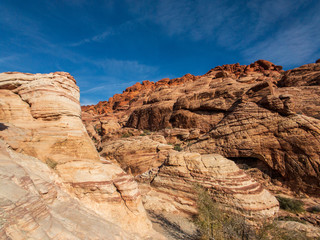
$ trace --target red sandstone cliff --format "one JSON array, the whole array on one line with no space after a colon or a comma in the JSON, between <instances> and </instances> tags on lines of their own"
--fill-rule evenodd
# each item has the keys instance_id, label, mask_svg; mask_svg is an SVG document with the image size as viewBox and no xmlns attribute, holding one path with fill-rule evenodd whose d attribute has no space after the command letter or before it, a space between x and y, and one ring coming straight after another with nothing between
<instances>
[{"instance_id":1,"label":"red sandstone cliff","mask_svg":"<svg viewBox=\"0 0 320 240\"><path fill-rule=\"evenodd\" d=\"M258 165L271 176L285 182L296 190L306 191L317 195L320 189L320 144L319 140L320 132L320 67L319 63L309 64L284 72L281 67L264 60L259 60L254 63L247 65L234 64L215 67L202 76L195 77L190 75L170 80L162 80L156 83L145 82L136 84L119 95L116 95L107 102L101 102L95 106L83 107L83 119L87 126L94 120L101 128L102 142L106 139L108 132L105 128L110 119L121 124L112 130L117 132L126 130L122 126L138 129L147 129L153 131L160 131L171 143L185 145L185 150L203 153L219 153L236 161L248 159Z\"/></svg>"}]
</instances>

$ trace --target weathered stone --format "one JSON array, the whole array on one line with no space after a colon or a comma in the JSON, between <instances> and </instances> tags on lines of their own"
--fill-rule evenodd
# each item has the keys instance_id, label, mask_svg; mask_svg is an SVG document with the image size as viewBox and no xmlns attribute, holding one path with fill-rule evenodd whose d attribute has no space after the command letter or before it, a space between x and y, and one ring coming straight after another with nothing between
<instances>
[{"instance_id":1,"label":"weathered stone","mask_svg":"<svg viewBox=\"0 0 320 240\"><path fill-rule=\"evenodd\" d=\"M33 157L17 153L9 149L1 139L0 142L0 239L85 239L137 239L135 236L128 233L115 224L112 223L88 208L83 204L69 194L62 180L54 171L41 161Z\"/></svg>"},{"instance_id":2,"label":"weathered stone","mask_svg":"<svg viewBox=\"0 0 320 240\"><path fill-rule=\"evenodd\" d=\"M235 163L217 154L203 155L196 153L187 153L171 151L166 162L157 170L151 170L139 176L141 182L140 187L144 193L143 199L146 209L157 212L167 212L176 213L189 216L195 214L197 210L195 202L197 197L195 193L196 185L200 185L209 190L213 198L228 209L244 216L249 220L256 221L273 217L278 210L278 202L274 197L259 184L246 175L243 171L238 168Z\"/></svg>"},{"instance_id":3,"label":"weathered stone","mask_svg":"<svg viewBox=\"0 0 320 240\"><path fill-rule=\"evenodd\" d=\"M123 230L145 238L149 237L155 234L141 202L141 197L137 184L131 176L126 174L118 165L108 161L102 161L86 131L80 118L79 91L74 79L67 73L33 74L13 73L1 73L0 78L0 119L2 126L0 133L0 138L6 141L9 146L15 150L37 158L46 163L57 172L69 193L79 199L82 204L103 219L117 225ZM30 213L26 211L22 217L27 217Z\"/></svg>"},{"instance_id":4,"label":"weathered stone","mask_svg":"<svg viewBox=\"0 0 320 240\"><path fill-rule=\"evenodd\" d=\"M207 153L218 153L226 157L248 159L257 159L268 173L291 186L297 191L303 191L317 195L320 186L319 161L320 156L319 152L320 144L318 140L319 136L320 102L320 69L319 64L309 64L284 72L281 67L264 60L259 60L254 63L247 65L234 64L215 67L204 75L177 85L164 85L160 87L156 87L150 92L135 96L135 101L131 102L130 110L120 110L112 114L125 123L127 127L156 130L164 134L169 143L183 145L184 149L194 152ZM187 133L181 135L167 134L166 130L171 128L185 129ZM190 135L191 129L198 129L199 133L192 139Z\"/></svg>"},{"instance_id":5,"label":"weathered stone","mask_svg":"<svg viewBox=\"0 0 320 240\"><path fill-rule=\"evenodd\" d=\"M99 153L104 157L118 161L121 167L135 176L147 171L147 170L158 167L162 165L167 156L169 150L173 148L172 146L157 142L153 140L147 136L140 136L138 137L122 138L117 140L107 141L103 142L102 147L102 151Z\"/></svg>"},{"instance_id":6,"label":"weathered stone","mask_svg":"<svg viewBox=\"0 0 320 240\"><path fill-rule=\"evenodd\" d=\"M101 152L104 156L117 160L122 167L133 174L140 183L144 204L148 211L160 214L164 212L176 213L186 216L191 216L197 212L195 191L196 185L201 185L210 191L213 197L216 200L233 211L240 210L240 213L253 220L268 218L272 218L278 210L278 202L272 195L238 168L235 163L217 154L205 155L201 155L197 153L189 153L173 151L172 146L153 141L147 136L141 137L133 137L106 142L104 144Z\"/></svg>"}]
</instances>

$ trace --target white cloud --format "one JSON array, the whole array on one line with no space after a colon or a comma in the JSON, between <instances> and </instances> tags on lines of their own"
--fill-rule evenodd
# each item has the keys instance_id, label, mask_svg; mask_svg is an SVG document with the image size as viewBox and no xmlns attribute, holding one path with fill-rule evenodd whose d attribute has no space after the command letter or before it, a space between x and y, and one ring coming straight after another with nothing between
<instances>
[{"instance_id":1,"label":"white cloud","mask_svg":"<svg viewBox=\"0 0 320 240\"><path fill-rule=\"evenodd\" d=\"M108 75L119 76L125 76L123 75L129 76L131 75L134 79L144 78L156 71L157 71L157 68L153 66L143 64L138 62L138 61L110 59L103 59L105 60L98 61L94 61L95 64L101 67L105 70Z\"/></svg>"},{"instance_id":2,"label":"white cloud","mask_svg":"<svg viewBox=\"0 0 320 240\"><path fill-rule=\"evenodd\" d=\"M216 30L225 23L225 19L230 18L237 8L227 1L212 1L206 0L192 1L184 0L178 1L162 0L160 1L154 1L155 6L154 11L149 14L146 19L150 20L161 26L169 36L180 35L185 35L194 40L200 40L208 38L215 38L215 30Z\"/></svg>"},{"instance_id":3,"label":"white cloud","mask_svg":"<svg viewBox=\"0 0 320 240\"><path fill-rule=\"evenodd\" d=\"M91 99L87 98L80 97L80 105L83 106L92 105L97 104L97 102Z\"/></svg>"},{"instance_id":4,"label":"white cloud","mask_svg":"<svg viewBox=\"0 0 320 240\"><path fill-rule=\"evenodd\" d=\"M0 63L2 64L6 64L6 63L14 61L18 59L18 56L16 55L13 55L9 56L0 56Z\"/></svg>"},{"instance_id":5,"label":"white cloud","mask_svg":"<svg viewBox=\"0 0 320 240\"><path fill-rule=\"evenodd\" d=\"M271 35L242 52L249 59L254 59L261 58L269 60L281 65L288 66L292 65L297 66L308 62L313 62L317 56L315 55L320 49L320 30L319 26L320 20L320 16L317 10L320 5L317 5L314 10L306 15L304 19L298 19L291 24L290 27L282 27L273 35Z\"/></svg>"},{"instance_id":6,"label":"white cloud","mask_svg":"<svg viewBox=\"0 0 320 240\"><path fill-rule=\"evenodd\" d=\"M74 47L82 45L87 43L94 42L100 42L107 38L108 37L113 35L114 34L112 30L107 30L90 38L86 38L77 42L70 44L70 46Z\"/></svg>"}]
</instances>

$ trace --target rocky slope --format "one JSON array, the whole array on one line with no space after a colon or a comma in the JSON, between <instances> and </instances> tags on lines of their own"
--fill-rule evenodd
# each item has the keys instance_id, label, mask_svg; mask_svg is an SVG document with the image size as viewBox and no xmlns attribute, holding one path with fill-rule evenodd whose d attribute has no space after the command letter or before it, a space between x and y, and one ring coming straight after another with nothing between
<instances>
[{"instance_id":1,"label":"rocky slope","mask_svg":"<svg viewBox=\"0 0 320 240\"><path fill-rule=\"evenodd\" d=\"M156 135L150 135L118 139L113 141L103 142L101 155L110 159L118 161L122 167L133 174L140 183L144 204L148 211L159 214L166 212L178 215L191 216L197 213L196 204L196 196L195 189L198 184L209 190L214 199L226 207L244 216L248 219L256 221L260 219L272 218L278 210L278 202L272 195L237 167L235 163L217 154L200 155L199 153L190 153L174 151L172 146L166 144L162 136ZM162 142L155 141L162 140Z\"/></svg>"},{"instance_id":2,"label":"rocky slope","mask_svg":"<svg viewBox=\"0 0 320 240\"><path fill-rule=\"evenodd\" d=\"M1 193L0 203L1 223L0 233L2 238L24 239L28 237L35 239L83 239L83 235L89 239L149 239L162 239L161 235L155 233L143 207L137 183L117 165L100 157L86 131L81 120L81 111L79 103L79 90L73 77L66 73L59 73L45 74L0 73L0 120L1 160ZM45 162L51 169L44 165ZM111 231L106 233L106 228Z\"/></svg>"},{"instance_id":3,"label":"rocky slope","mask_svg":"<svg viewBox=\"0 0 320 240\"><path fill-rule=\"evenodd\" d=\"M89 134L96 139L98 148L111 138L110 132L122 132L114 135L118 139L126 131L133 135L144 134L128 128L135 129L157 131L165 137L167 141L173 144L179 144L187 151L205 154L218 153L237 162L245 162L258 167L270 176L290 186L297 192L301 191L318 195L320 188L320 145L319 141L320 127L320 97L320 63L309 64L284 72L282 68L264 60L259 60L247 66L236 64L220 66L212 69L203 76L194 77L189 74L187 80L179 81L175 84L165 84L149 83L137 84L116 96L116 105L113 98L108 102L101 103L96 106L83 107L83 120L88 128ZM118 124L117 127L107 127L109 119ZM105 110L101 110L105 105L112 106ZM166 82L176 82L174 79Z\"/></svg>"},{"instance_id":4,"label":"rocky slope","mask_svg":"<svg viewBox=\"0 0 320 240\"><path fill-rule=\"evenodd\" d=\"M33 157L13 151L0 139L0 194L1 198L0 203L0 239L40 239L38 240L50 239L136 239L134 236L127 233L117 225L108 221L87 207L69 194L59 176L49 167L41 161Z\"/></svg>"}]
</instances>

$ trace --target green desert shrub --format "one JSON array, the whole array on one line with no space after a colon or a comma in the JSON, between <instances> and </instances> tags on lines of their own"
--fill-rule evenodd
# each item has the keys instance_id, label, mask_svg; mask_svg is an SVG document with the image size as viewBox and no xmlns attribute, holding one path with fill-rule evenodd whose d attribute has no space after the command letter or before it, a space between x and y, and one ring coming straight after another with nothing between
<instances>
[{"instance_id":1,"label":"green desert shrub","mask_svg":"<svg viewBox=\"0 0 320 240\"><path fill-rule=\"evenodd\" d=\"M150 130L145 129L144 128L143 133L140 134L140 136L144 136L151 135L151 134Z\"/></svg>"},{"instance_id":2,"label":"green desert shrub","mask_svg":"<svg viewBox=\"0 0 320 240\"><path fill-rule=\"evenodd\" d=\"M133 134L129 132L122 134L121 138L122 137L123 138L127 138L133 136Z\"/></svg>"},{"instance_id":3,"label":"green desert shrub","mask_svg":"<svg viewBox=\"0 0 320 240\"><path fill-rule=\"evenodd\" d=\"M150 130L144 129L143 132L145 135L150 135L151 134Z\"/></svg>"},{"instance_id":4,"label":"green desert shrub","mask_svg":"<svg viewBox=\"0 0 320 240\"><path fill-rule=\"evenodd\" d=\"M279 201L280 207L281 209L295 213L298 213L304 211L303 206L303 202L299 200L289 198L278 196L276 196L277 200Z\"/></svg>"},{"instance_id":5,"label":"green desert shrub","mask_svg":"<svg viewBox=\"0 0 320 240\"><path fill-rule=\"evenodd\" d=\"M49 159L46 160L46 164L52 169L55 169L58 163L55 161L49 158Z\"/></svg>"},{"instance_id":6,"label":"green desert shrub","mask_svg":"<svg viewBox=\"0 0 320 240\"><path fill-rule=\"evenodd\" d=\"M223 206L212 199L208 191L200 186L195 186L197 201L198 214L195 216L194 221L199 230L200 234L199 239L204 240L270 240L268 239L277 240L309 240L309 238L303 233L296 231L290 231L278 227L277 221L272 222L271 220L262 221L255 226L249 223L245 217L238 213L229 211ZM285 220L293 220L291 219L282 219Z\"/></svg>"},{"instance_id":7,"label":"green desert shrub","mask_svg":"<svg viewBox=\"0 0 320 240\"><path fill-rule=\"evenodd\" d=\"M99 134L97 135L102 135L102 128L97 126L94 127L95 131Z\"/></svg>"},{"instance_id":8,"label":"green desert shrub","mask_svg":"<svg viewBox=\"0 0 320 240\"><path fill-rule=\"evenodd\" d=\"M253 230L244 217L239 214L232 213L227 211L222 205L212 200L210 195L207 190L206 190L201 187L197 186L196 188L197 196L197 200L198 214L195 218L195 223L199 230L201 234L201 240L209 240L213 239L217 240L232 239L250 239L251 232Z\"/></svg>"},{"instance_id":9,"label":"green desert shrub","mask_svg":"<svg viewBox=\"0 0 320 240\"><path fill-rule=\"evenodd\" d=\"M182 151L181 145L179 144L175 144L174 149L175 150L180 152L181 151Z\"/></svg>"}]
</instances>

